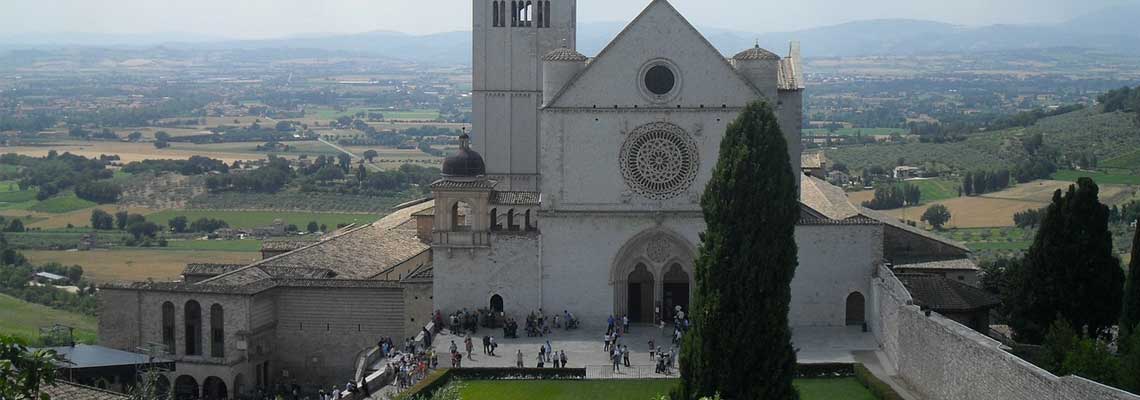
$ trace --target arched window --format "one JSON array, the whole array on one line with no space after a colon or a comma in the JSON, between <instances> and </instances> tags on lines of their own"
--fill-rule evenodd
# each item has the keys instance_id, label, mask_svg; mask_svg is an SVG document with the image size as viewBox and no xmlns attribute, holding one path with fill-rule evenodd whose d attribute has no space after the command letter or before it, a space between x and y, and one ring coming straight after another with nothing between
<instances>
[{"instance_id":1,"label":"arched window","mask_svg":"<svg viewBox=\"0 0 1140 400\"><path fill-rule=\"evenodd\" d=\"M533 2L528 0L525 4L525 6L522 14L522 18L525 22L525 26L529 27L532 26L533 20Z\"/></svg>"},{"instance_id":2,"label":"arched window","mask_svg":"<svg viewBox=\"0 0 1140 400\"><path fill-rule=\"evenodd\" d=\"M453 231L459 231L470 230L474 217L471 213L472 210L468 203L459 201L452 206L451 214L452 228Z\"/></svg>"},{"instance_id":3,"label":"arched window","mask_svg":"<svg viewBox=\"0 0 1140 400\"><path fill-rule=\"evenodd\" d=\"M541 7L541 3L540 1L537 5L537 6L535 11L537 15L537 27L542 28L543 26L543 8Z\"/></svg>"},{"instance_id":4,"label":"arched window","mask_svg":"<svg viewBox=\"0 0 1140 400\"><path fill-rule=\"evenodd\" d=\"M201 336L202 324L201 309L199 303L193 300L191 300L186 303L184 311L184 316L185 334L184 338L185 342L185 355L201 355L202 348L201 343Z\"/></svg>"},{"instance_id":5,"label":"arched window","mask_svg":"<svg viewBox=\"0 0 1140 400\"><path fill-rule=\"evenodd\" d=\"M542 1L543 5L544 12L543 14L545 19L544 24L544 26L548 28L551 26L550 23L550 1Z\"/></svg>"},{"instance_id":6,"label":"arched window","mask_svg":"<svg viewBox=\"0 0 1140 400\"><path fill-rule=\"evenodd\" d=\"M164 351L172 355L176 351L175 336L175 309L173 304L169 301L163 303L161 312L162 320L162 342L164 346Z\"/></svg>"},{"instance_id":7,"label":"arched window","mask_svg":"<svg viewBox=\"0 0 1140 400\"><path fill-rule=\"evenodd\" d=\"M500 23L499 2L495 0L492 4L492 16L493 22L492 27L499 27Z\"/></svg>"},{"instance_id":8,"label":"arched window","mask_svg":"<svg viewBox=\"0 0 1140 400\"><path fill-rule=\"evenodd\" d=\"M514 210L512 209L508 211L507 218L507 229L511 231L517 231L519 227L515 224L514 217Z\"/></svg>"},{"instance_id":9,"label":"arched window","mask_svg":"<svg viewBox=\"0 0 1140 400\"><path fill-rule=\"evenodd\" d=\"M523 229L527 231L533 230L533 227L531 223L531 209L530 211L529 209L525 211L524 218L524 225Z\"/></svg>"},{"instance_id":10,"label":"arched window","mask_svg":"<svg viewBox=\"0 0 1140 400\"><path fill-rule=\"evenodd\" d=\"M501 229L500 223L499 225L497 208L493 208L490 213L491 223L490 228L493 232Z\"/></svg>"},{"instance_id":11,"label":"arched window","mask_svg":"<svg viewBox=\"0 0 1140 400\"><path fill-rule=\"evenodd\" d=\"M507 18L507 5L505 1L499 1L499 11L500 15L499 16L500 26L505 27Z\"/></svg>"},{"instance_id":12,"label":"arched window","mask_svg":"<svg viewBox=\"0 0 1140 400\"><path fill-rule=\"evenodd\" d=\"M225 342L224 313L222 306L218 304L214 304L211 308L210 316L211 338L211 357L225 357Z\"/></svg>"},{"instance_id":13,"label":"arched window","mask_svg":"<svg viewBox=\"0 0 1140 400\"><path fill-rule=\"evenodd\" d=\"M518 1L512 0L511 5L511 27L515 27L519 25Z\"/></svg>"}]
</instances>

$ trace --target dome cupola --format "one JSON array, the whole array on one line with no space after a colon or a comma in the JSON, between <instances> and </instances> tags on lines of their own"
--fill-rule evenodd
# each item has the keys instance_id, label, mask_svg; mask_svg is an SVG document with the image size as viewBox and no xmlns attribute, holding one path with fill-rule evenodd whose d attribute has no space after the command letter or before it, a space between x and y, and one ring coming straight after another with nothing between
<instances>
[{"instance_id":1,"label":"dome cupola","mask_svg":"<svg viewBox=\"0 0 1140 400\"><path fill-rule=\"evenodd\" d=\"M485 175L485 165L483 157L477 152L470 148L470 139L465 128L459 139L460 143L460 147L458 151L445 159L442 166L442 176L449 178L472 178Z\"/></svg>"}]
</instances>

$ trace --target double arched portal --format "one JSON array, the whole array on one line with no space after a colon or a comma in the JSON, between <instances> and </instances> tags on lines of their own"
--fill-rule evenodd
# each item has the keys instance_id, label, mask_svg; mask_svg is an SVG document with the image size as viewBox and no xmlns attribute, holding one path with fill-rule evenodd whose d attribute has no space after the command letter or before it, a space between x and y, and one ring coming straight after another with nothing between
<instances>
[{"instance_id":1,"label":"double arched portal","mask_svg":"<svg viewBox=\"0 0 1140 400\"><path fill-rule=\"evenodd\" d=\"M686 239L672 232L660 229L653 229L639 234L630 239L619 251L611 269L610 283L614 291L614 317L628 316L633 323L654 323L662 319L671 322L674 309L679 306L687 313L689 309L690 292L693 286L693 267L695 259L695 249Z\"/></svg>"}]
</instances>

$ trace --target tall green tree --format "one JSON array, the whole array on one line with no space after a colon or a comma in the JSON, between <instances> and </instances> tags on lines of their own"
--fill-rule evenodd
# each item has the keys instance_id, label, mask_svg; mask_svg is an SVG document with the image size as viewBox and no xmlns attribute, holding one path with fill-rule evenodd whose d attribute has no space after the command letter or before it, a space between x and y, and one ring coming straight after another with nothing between
<instances>
[{"instance_id":1,"label":"tall green tree","mask_svg":"<svg viewBox=\"0 0 1140 400\"><path fill-rule=\"evenodd\" d=\"M1122 338L1126 338L1131 336L1132 332L1140 323L1140 224L1138 224L1132 243L1132 247L1131 258L1123 296L1124 300L1122 306L1119 324ZM1135 349L1136 352L1140 352L1140 349Z\"/></svg>"},{"instance_id":2,"label":"tall green tree","mask_svg":"<svg viewBox=\"0 0 1140 400\"><path fill-rule=\"evenodd\" d=\"M941 230L943 226L950 220L952 216L948 208L941 204L935 204L927 208L920 219L934 227L935 230Z\"/></svg>"},{"instance_id":3,"label":"tall green tree","mask_svg":"<svg viewBox=\"0 0 1140 400\"><path fill-rule=\"evenodd\" d=\"M1113 254L1111 233L1108 229L1109 209L1098 201L1098 186L1090 178L1080 178L1076 185L1070 186L1067 193L1055 192L1050 205L1046 209L1036 236L1021 266L1015 274L1014 291L1003 300L1010 303L1010 324L1018 341L1040 343L1048 326L1058 317L1064 319L1083 337L1097 337L1108 327L1117 323L1122 303L1124 276L1119 259Z\"/></svg>"},{"instance_id":4,"label":"tall green tree","mask_svg":"<svg viewBox=\"0 0 1140 400\"><path fill-rule=\"evenodd\" d=\"M799 214L795 177L789 162L786 141L769 104L759 101L749 105L728 128L720 146L719 158L701 200L707 230L701 236L701 244L695 270L695 290L692 310L693 328L685 335L680 365L682 384L675 397L693 399L718 394L733 399L796 399L798 395L792 384L796 361L788 325L788 315L791 293L790 284L798 264L794 230Z\"/></svg>"}]
</instances>

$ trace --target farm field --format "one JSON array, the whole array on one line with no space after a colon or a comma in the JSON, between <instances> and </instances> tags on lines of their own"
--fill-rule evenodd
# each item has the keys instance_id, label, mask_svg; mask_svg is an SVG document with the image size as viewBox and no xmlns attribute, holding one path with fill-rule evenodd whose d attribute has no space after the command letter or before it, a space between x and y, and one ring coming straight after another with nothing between
<instances>
[{"instance_id":1,"label":"farm field","mask_svg":"<svg viewBox=\"0 0 1140 400\"><path fill-rule=\"evenodd\" d=\"M1090 177L1099 185L1110 184L1133 185L1140 185L1140 175L1127 173L1123 174L1108 174L1099 172L1091 171L1059 170L1050 177L1055 180L1060 180L1074 182L1081 177Z\"/></svg>"},{"instance_id":2,"label":"farm field","mask_svg":"<svg viewBox=\"0 0 1140 400\"><path fill-rule=\"evenodd\" d=\"M461 393L464 400L521 400L525 399L568 400L587 399L610 400L642 400L655 398L659 395L667 394L679 381L672 379L644 379L640 380L604 380L564 381L542 380L506 381L464 381ZM839 378L837 379L796 379L794 384L803 400L874 400L873 395L854 378Z\"/></svg>"},{"instance_id":3,"label":"farm field","mask_svg":"<svg viewBox=\"0 0 1140 400\"><path fill-rule=\"evenodd\" d=\"M28 340L30 344L38 344L40 335L39 328L59 324L75 328L75 338L82 343L95 343L97 339L97 321L95 317L83 315L55 309L45 306L31 303L0 293L0 333L17 336Z\"/></svg>"},{"instance_id":4,"label":"farm field","mask_svg":"<svg viewBox=\"0 0 1140 400\"><path fill-rule=\"evenodd\" d=\"M240 240L172 240L168 241L167 250L171 251L188 250L211 251L253 252L260 251L262 240L242 239Z\"/></svg>"},{"instance_id":5,"label":"farm field","mask_svg":"<svg viewBox=\"0 0 1140 400\"><path fill-rule=\"evenodd\" d=\"M104 141L77 141L61 140L48 145L26 146L10 146L3 149L3 153L14 153L31 156L42 157L52 150L62 153L66 152L90 158L97 158L101 155L115 154L121 157L121 163L151 159L186 159L196 155L219 159L229 163L239 160L254 160L266 158L266 153L225 151L204 151L196 145L191 143L172 143L170 148L162 149L156 149L152 143L135 143Z\"/></svg>"},{"instance_id":6,"label":"farm field","mask_svg":"<svg viewBox=\"0 0 1140 400\"><path fill-rule=\"evenodd\" d=\"M352 213L281 212L267 211L228 211L206 210L164 210L146 216L147 220L160 224L166 225L170 219L180 216L185 216L192 222L200 218L211 218L225 220L232 228L251 228L270 225L275 219L281 219L287 224L294 224L303 230L308 222L315 221L319 224L325 224L331 229L340 224L356 223L361 224L374 222L381 217L376 214Z\"/></svg>"},{"instance_id":7,"label":"farm field","mask_svg":"<svg viewBox=\"0 0 1140 400\"><path fill-rule=\"evenodd\" d=\"M1005 190L974 197L955 197L935 202L947 206L953 216L947 228L971 228L1013 226L1012 217L1014 213L1030 209L1040 208L1048 205L1055 190L1065 190L1072 182L1049 180L1041 180L1015 186ZM1115 204L1132 197L1135 189L1129 186L1117 185L1101 185L1100 190L1100 200L1107 204ZM917 207L909 207L904 209L886 210L885 213L905 220L912 220L922 224L919 218L928 206L935 203L928 203ZM848 194L852 202L858 204L855 199L870 199L866 191Z\"/></svg>"},{"instance_id":8,"label":"farm field","mask_svg":"<svg viewBox=\"0 0 1140 400\"><path fill-rule=\"evenodd\" d=\"M21 252L33 263L38 264L56 262L65 265L81 265L84 269L84 277L97 283L122 280L131 281L144 281L149 278L168 281L178 279L187 263L235 263L239 264L253 262L260 258L260 253L245 251L215 251L193 250L151 249L129 249L81 251L26 250Z\"/></svg>"},{"instance_id":9,"label":"farm field","mask_svg":"<svg viewBox=\"0 0 1140 400\"><path fill-rule=\"evenodd\" d=\"M427 121L433 121L439 118L440 114L438 110L431 109L395 110L389 110L384 108L368 107L353 107L347 108L343 111L339 111L335 109L326 107L319 107L310 109L306 112L306 116L322 120L334 120L342 116L353 116L359 112L374 112L383 114L385 120L404 120Z\"/></svg>"},{"instance_id":10,"label":"farm field","mask_svg":"<svg viewBox=\"0 0 1140 400\"><path fill-rule=\"evenodd\" d=\"M889 136L895 133L902 134L908 134L906 130L898 128L843 128L837 129L833 134L829 129L819 128L811 128L807 129L803 129L803 136L833 135L838 136L852 136L861 135L866 137L871 136Z\"/></svg>"},{"instance_id":11,"label":"farm field","mask_svg":"<svg viewBox=\"0 0 1140 400\"><path fill-rule=\"evenodd\" d=\"M57 213L51 214L39 212L33 213L0 212L0 214L12 215L13 216L30 215L35 218L34 222L27 224L30 228L51 229L67 228L68 223L75 227L85 227L90 226L90 220L91 212L95 209L101 209L109 213L113 214L124 209L114 205L99 205L101 206L90 207L62 213ZM146 215L154 212L154 210L138 207L131 207L124 210L134 214Z\"/></svg>"},{"instance_id":12,"label":"farm field","mask_svg":"<svg viewBox=\"0 0 1140 400\"><path fill-rule=\"evenodd\" d=\"M54 214L66 213L89 208L94 207L96 203L86 200L78 198L73 192L66 192L66 193L49 198L32 205L27 210L45 213Z\"/></svg>"}]
</instances>

